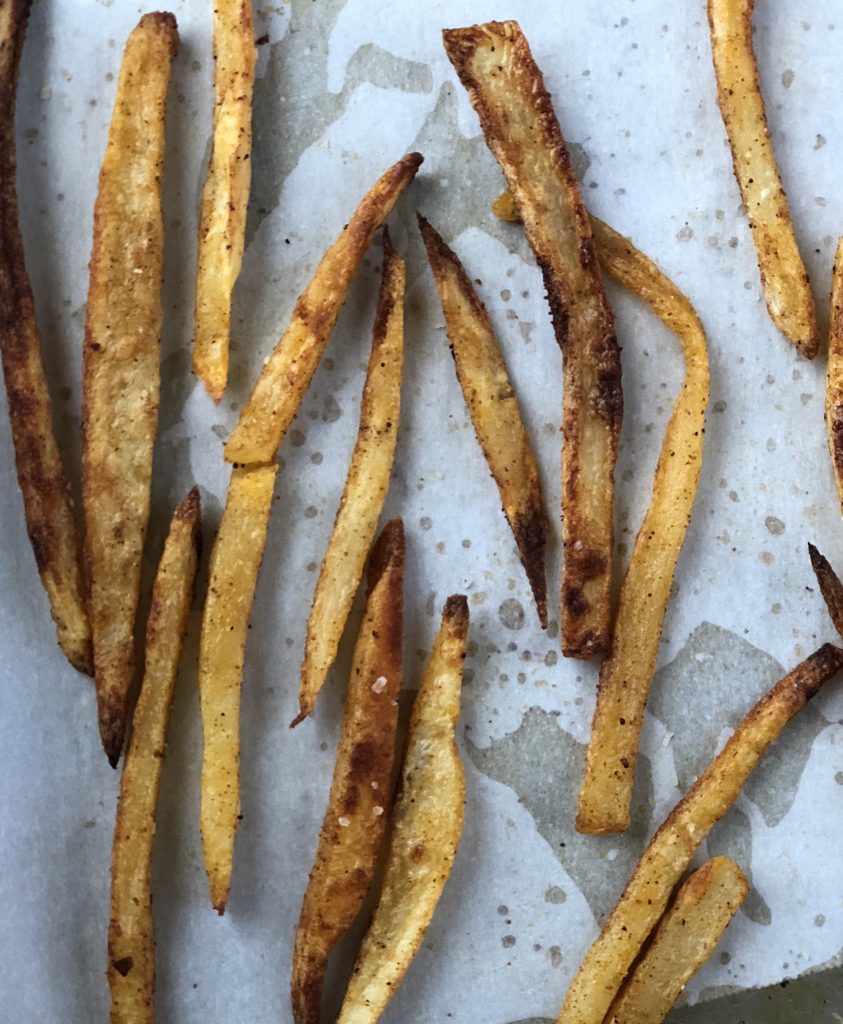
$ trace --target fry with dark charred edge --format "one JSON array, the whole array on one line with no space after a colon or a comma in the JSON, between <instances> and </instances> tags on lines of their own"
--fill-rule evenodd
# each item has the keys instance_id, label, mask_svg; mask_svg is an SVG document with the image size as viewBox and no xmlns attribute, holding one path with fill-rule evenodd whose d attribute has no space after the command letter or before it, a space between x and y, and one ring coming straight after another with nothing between
<instances>
[{"instance_id":1,"label":"fry with dark charred edge","mask_svg":"<svg viewBox=\"0 0 843 1024\"><path fill-rule=\"evenodd\" d=\"M841 508L843 512L843 236L838 241L833 269L830 300L828 350L825 401L825 422L833 472Z\"/></svg>"},{"instance_id":2,"label":"fry with dark charred edge","mask_svg":"<svg viewBox=\"0 0 843 1024\"><path fill-rule=\"evenodd\" d=\"M510 21L444 31L445 49L476 109L488 145L503 170L518 207L528 239L543 274L556 336L564 355L562 498L564 562L562 588L562 651L568 656L586 658L605 652L611 637L611 587L613 554L614 474L623 409L620 357L612 316L595 258L588 217L549 95L518 23Z\"/></svg>"},{"instance_id":3,"label":"fry with dark charred edge","mask_svg":"<svg viewBox=\"0 0 843 1024\"><path fill-rule=\"evenodd\" d=\"M200 214L194 332L193 369L216 403L221 400L227 382L232 291L241 267L251 171L252 102L256 56L253 28L252 0L216 0L214 7L215 108L212 147Z\"/></svg>"},{"instance_id":4,"label":"fry with dark charred edge","mask_svg":"<svg viewBox=\"0 0 843 1024\"><path fill-rule=\"evenodd\" d=\"M149 617L147 622L144 677L133 719L133 727L122 774L112 854L111 880L111 910L108 941L108 978L111 996L111 1024L154 1024L154 937L150 891L152 851L156 827L155 817L170 710L193 595L200 543L200 498L195 486L175 511L153 587Z\"/></svg>"},{"instance_id":5,"label":"fry with dark charred edge","mask_svg":"<svg viewBox=\"0 0 843 1024\"><path fill-rule=\"evenodd\" d=\"M812 359L817 354L819 339L814 301L807 273L797 246L791 214L780 178L770 137L752 43L752 19L754 0L708 0L708 17L719 104L732 153L734 171L749 220L757 255L762 287L769 314L776 325L807 359Z\"/></svg>"},{"instance_id":6,"label":"fry with dark charred edge","mask_svg":"<svg viewBox=\"0 0 843 1024\"><path fill-rule=\"evenodd\" d=\"M424 937L452 868L463 826L465 791L464 774L455 740L469 621L468 604L464 595L450 596L445 603L440 630L426 665L412 714L407 745L388 843L385 872L377 904L357 957L336 1024L375 1024L396 991Z\"/></svg>"},{"instance_id":7,"label":"fry with dark charred edge","mask_svg":"<svg viewBox=\"0 0 843 1024\"><path fill-rule=\"evenodd\" d=\"M323 560L308 622L300 687L300 713L292 724L296 725L310 713L336 655L388 489L397 440L403 365L405 264L392 247L388 233L384 228L382 281L379 303L374 325L372 348L361 402L358 434L331 537Z\"/></svg>"},{"instance_id":8,"label":"fry with dark charred edge","mask_svg":"<svg viewBox=\"0 0 843 1024\"><path fill-rule=\"evenodd\" d=\"M212 906L223 915L230 888L235 837L240 811L239 774L240 743L239 738L240 700L246 642L259 569L265 545L273 492L278 466L274 464L233 468L225 508L210 558L208 590L203 611L199 651L198 681L204 740L200 790L200 829Z\"/></svg>"},{"instance_id":9,"label":"fry with dark charred edge","mask_svg":"<svg viewBox=\"0 0 843 1024\"><path fill-rule=\"evenodd\" d=\"M366 195L336 241L325 253L310 283L298 299L288 328L267 360L237 424L225 446L224 457L229 462L248 464L272 461L298 409L324 351L346 297L349 285L374 235L414 177L423 159L420 153L410 153L387 170Z\"/></svg>"},{"instance_id":10,"label":"fry with dark charred edge","mask_svg":"<svg viewBox=\"0 0 843 1024\"><path fill-rule=\"evenodd\" d=\"M814 545L809 543L808 546L811 563L832 622L839 635L843 638L843 585L828 561L818 550Z\"/></svg>"},{"instance_id":11,"label":"fry with dark charred edge","mask_svg":"<svg viewBox=\"0 0 843 1024\"><path fill-rule=\"evenodd\" d=\"M442 306L458 379L470 412L475 431L499 490L503 509L513 533L534 597L541 626L548 627L545 559L548 525L536 459L520 414L518 401L488 315L457 257L426 219L417 216Z\"/></svg>"},{"instance_id":12,"label":"fry with dark charred edge","mask_svg":"<svg viewBox=\"0 0 843 1024\"><path fill-rule=\"evenodd\" d=\"M700 844L737 799L750 773L787 724L843 665L843 650L827 643L797 666L758 701L739 724L726 745L672 811L648 845L631 876L620 899L589 950L570 986L557 1024L603 1024L611 1004L641 948L665 910L671 893Z\"/></svg>"},{"instance_id":13,"label":"fry with dark charred edge","mask_svg":"<svg viewBox=\"0 0 843 1024\"><path fill-rule=\"evenodd\" d=\"M715 857L691 875L681 887L672 904L659 923L643 956L627 979L606 1018L606 1024L658 1024L664 1019L691 978L708 959L748 893L747 881L737 865L727 857Z\"/></svg>"},{"instance_id":14,"label":"fry with dark charred edge","mask_svg":"<svg viewBox=\"0 0 843 1024\"><path fill-rule=\"evenodd\" d=\"M304 898L295 938L291 987L294 1024L319 1024L322 990L329 954L357 916L373 878L385 830L395 752L399 694L402 674L403 588L405 552L402 520L394 519L385 526L373 549L368 570L368 598L354 653L332 782L316 855Z\"/></svg>"},{"instance_id":15,"label":"fry with dark charred edge","mask_svg":"<svg viewBox=\"0 0 843 1024\"><path fill-rule=\"evenodd\" d=\"M130 36L125 49L94 212L94 231L83 357L83 434L82 475L88 603L92 634L100 734L110 763L117 766L125 736L128 695L136 674L134 631L139 595L142 558L149 514L151 475L160 387L161 290L164 238L161 204L165 108L171 65L178 43L176 21L172 14L146 14Z\"/></svg>"},{"instance_id":16,"label":"fry with dark charred edge","mask_svg":"<svg viewBox=\"0 0 843 1024\"><path fill-rule=\"evenodd\" d=\"M50 397L42 359L32 291L26 268L18 215L14 112L19 70L31 0L6 0L0 4L0 134L0 353L6 390L17 477L23 500L25 521L40 577L47 595L60 647L74 667L83 672L93 674L91 639L80 562L80 545L66 478L53 428Z\"/></svg>"}]
</instances>

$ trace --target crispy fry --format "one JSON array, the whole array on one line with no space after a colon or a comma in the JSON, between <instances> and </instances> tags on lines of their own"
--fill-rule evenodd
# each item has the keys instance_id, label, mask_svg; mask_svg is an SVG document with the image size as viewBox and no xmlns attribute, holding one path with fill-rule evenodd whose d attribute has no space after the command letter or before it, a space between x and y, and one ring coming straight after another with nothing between
<instances>
[{"instance_id":1,"label":"crispy fry","mask_svg":"<svg viewBox=\"0 0 843 1024\"><path fill-rule=\"evenodd\" d=\"M122 774L112 855L111 912L108 943L108 977L111 994L111 1024L154 1024L154 940L150 889L152 850L155 832L155 816L170 708L192 600L200 543L200 498L195 486L175 511L154 584L146 634L146 659L144 677L133 719L133 726Z\"/></svg>"},{"instance_id":2,"label":"crispy fry","mask_svg":"<svg viewBox=\"0 0 843 1024\"><path fill-rule=\"evenodd\" d=\"M838 243L833 269L830 301L828 351L825 402L825 421L832 466L840 504L843 511L843 236Z\"/></svg>"},{"instance_id":3,"label":"crispy fry","mask_svg":"<svg viewBox=\"0 0 843 1024\"><path fill-rule=\"evenodd\" d=\"M135 677L134 629L139 595L142 556L149 513L151 472L160 387L161 286L164 238L161 203L165 105L171 66L179 35L172 14L145 14L126 43L94 214L94 230L83 360L83 428L82 487L85 524L85 551L100 733L111 766L119 760L126 727L128 693Z\"/></svg>"},{"instance_id":4,"label":"crispy fry","mask_svg":"<svg viewBox=\"0 0 843 1024\"><path fill-rule=\"evenodd\" d=\"M385 526L373 550L368 571L368 598L354 653L333 777L315 860L305 895L296 933L291 986L294 1024L319 1024L322 987L330 952L356 918L373 878L385 828L395 750L399 695L402 671L403 586L405 550L402 520L394 519Z\"/></svg>"},{"instance_id":5,"label":"crispy fry","mask_svg":"<svg viewBox=\"0 0 843 1024\"><path fill-rule=\"evenodd\" d=\"M216 403L222 398L227 382L232 291L241 268L251 171L252 101L256 58L253 29L252 0L216 0L214 7L215 108L211 155L202 199L199 232L194 334L193 369Z\"/></svg>"},{"instance_id":6,"label":"crispy fry","mask_svg":"<svg viewBox=\"0 0 843 1024\"><path fill-rule=\"evenodd\" d=\"M616 907L603 924L602 931L586 954L570 988L556 1024L602 1024L609 1008L637 954L664 911L672 891L701 842L737 799L750 773L787 724L843 665L843 650L827 643L789 673L751 708L724 747L659 828L635 868Z\"/></svg>"},{"instance_id":7,"label":"crispy fry","mask_svg":"<svg viewBox=\"0 0 843 1024\"><path fill-rule=\"evenodd\" d=\"M212 905L223 914L230 889L234 842L240 808L239 787L239 717L245 646L258 573L264 549L277 467L276 463L260 466L233 468L226 503L210 559L208 589L203 612L199 652L199 688L204 740L201 780L200 827Z\"/></svg>"},{"instance_id":8,"label":"crispy fry","mask_svg":"<svg viewBox=\"0 0 843 1024\"><path fill-rule=\"evenodd\" d=\"M769 313L773 321L807 358L813 359L817 352L819 340L814 301L806 271L797 246L790 210L780 178L771 142L752 43L752 17L754 0L708 0L708 16L719 103L732 153L734 171L748 215L758 259L762 288Z\"/></svg>"},{"instance_id":9,"label":"crispy fry","mask_svg":"<svg viewBox=\"0 0 843 1024\"><path fill-rule=\"evenodd\" d=\"M504 172L523 219L526 234L543 274L556 335L564 355L563 444L563 515L562 650L568 656L587 658L603 652L610 641L614 474L622 415L620 354L610 310L596 262L588 218L552 104L518 23L510 21L444 31L445 49L477 111L488 144Z\"/></svg>"},{"instance_id":10,"label":"crispy fry","mask_svg":"<svg viewBox=\"0 0 843 1024\"><path fill-rule=\"evenodd\" d=\"M227 461L246 464L269 461L274 457L294 417L317 367L346 297L351 280L373 237L415 175L423 159L420 153L410 153L387 170L363 199L336 242L325 253L311 281L297 301L289 326L264 365L250 398L225 446L224 454Z\"/></svg>"},{"instance_id":11,"label":"crispy fry","mask_svg":"<svg viewBox=\"0 0 843 1024\"><path fill-rule=\"evenodd\" d=\"M422 942L452 868L462 830L465 793L464 773L455 740L469 619L467 599L460 595L447 598L443 612L442 624L425 669L412 714L402 774L389 837L385 872L378 902L356 960L337 1024L376 1024Z\"/></svg>"},{"instance_id":12,"label":"crispy fry","mask_svg":"<svg viewBox=\"0 0 843 1024\"><path fill-rule=\"evenodd\" d=\"M17 203L14 111L20 62L31 0L8 0L0 4L0 125L0 348L18 480L23 500L26 525L42 583L47 594L60 646L73 666L91 675L93 671L90 629L86 610L80 560L80 546L65 473L53 429L50 397L42 360L31 284L26 270Z\"/></svg>"},{"instance_id":13,"label":"crispy fry","mask_svg":"<svg viewBox=\"0 0 843 1024\"><path fill-rule=\"evenodd\" d=\"M814 545L809 543L808 546L811 563L830 616L837 632L843 638L843 585L828 561L818 550Z\"/></svg>"},{"instance_id":14,"label":"crispy fry","mask_svg":"<svg viewBox=\"0 0 843 1024\"><path fill-rule=\"evenodd\" d=\"M657 927L645 953L625 983L606 1019L607 1024L661 1024L689 980L710 956L749 891L747 881L737 865L727 857L716 857L707 862L687 879Z\"/></svg>"},{"instance_id":15,"label":"crispy fry","mask_svg":"<svg viewBox=\"0 0 843 1024\"><path fill-rule=\"evenodd\" d=\"M388 489L395 451L400 415L400 397L403 363L405 264L392 247L388 233L384 228L383 271L380 298L374 326L372 348L361 403L359 429L334 527L322 564L308 623L300 689L300 712L292 725L297 724L310 713L336 655Z\"/></svg>"}]
</instances>

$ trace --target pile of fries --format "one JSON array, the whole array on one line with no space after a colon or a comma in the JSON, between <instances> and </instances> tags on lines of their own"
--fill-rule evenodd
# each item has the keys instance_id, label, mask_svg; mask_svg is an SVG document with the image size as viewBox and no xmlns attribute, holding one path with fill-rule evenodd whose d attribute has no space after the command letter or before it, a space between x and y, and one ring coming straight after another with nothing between
<instances>
[{"instance_id":1,"label":"pile of fries","mask_svg":"<svg viewBox=\"0 0 843 1024\"><path fill-rule=\"evenodd\" d=\"M424 939L455 862L464 822L465 779L456 736L470 617L465 595L448 596L414 701L405 742L399 742L404 646L407 543L401 518L380 524L396 458L404 377L406 267L384 224L419 172L423 155L411 152L389 166L361 199L316 267L220 454L232 466L226 503L210 552L197 659L203 743L199 823L211 904L222 915L229 901L240 809L240 697L254 597L279 477L278 453L309 388L358 269L381 228L381 283L353 453L306 625L296 726L310 715L334 665L362 583L366 602L352 658L331 786L294 940L291 987L293 1024L319 1024L332 951L372 902L337 1020L342 1024L376 1024ZM30 0L0 0L0 226L0 348L26 523L62 649L73 667L94 676L99 735L112 768L123 758L113 846L108 962L112 1022L153 1022L155 968L150 864L167 727L200 564L200 494L194 486L175 510L151 591L140 664L136 651L159 404L164 236L161 202L167 92L179 34L173 14L145 14L126 42L96 201L83 357L82 533L78 531L51 412L18 218L13 112ZM581 833L618 833L628 829L639 742L674 577L700 480L710 375L705 330L692 304L648 256L586 209L551 98L519 24L507 20L443 31L444 47L508 184L491 211L525 235L544 278L552 327L563 354L561 648L567 658L603 657L576 818ZM758 701L652 838L566 993L558 1024L660 1022L715 947L749 890L740 865L718 856L686 875L701 842L735 802L750 774L790 721L843 665L842 647L824 643ZM495 328L455 250L420 212L418 223L468 414L495 483L543 628L550 622L545 560L555 535L542 491L540 467ZM192 368L216 403L227 389L232 297L244 252L256 55L251 0L219 0L214 9L215 99L210 159L201 204ZM708 14L719 101L756 247L764 296L773 321L808 359L818 354L818 320L770 142L751 42L752 0L708 0ZM624 403L619 348L603 275L631 290L681 342L686 371L662 443L649 504L613 608L615 473ZM833 273L826 415L832 463L843 506L843 239ZM827 560L811 545L811 561L835 628L843 636L843 586Z\"/></svg>"}]
</instances>

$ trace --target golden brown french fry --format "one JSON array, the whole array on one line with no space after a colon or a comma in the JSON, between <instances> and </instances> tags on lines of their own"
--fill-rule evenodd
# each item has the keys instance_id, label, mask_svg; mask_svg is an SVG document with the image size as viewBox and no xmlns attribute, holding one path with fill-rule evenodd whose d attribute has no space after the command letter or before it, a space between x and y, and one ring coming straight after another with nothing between
<instances>
[{"instance_id":1,"label":"golden brown french fry","mask_svg":"<svg viewBox=\"0 0 843 1024\"><path fill-rule=\"evenodd\" d=\"M602 1024L611 1004L638 953L664 911L672 891L701 842L739 796L745 782L766 751L788 723L843 665L843 649L826 643L781 680L751 708L724 747L659 828L638 862L616 907L605 921L600 934L586 954L570 987L556 1024Z\"/></svg>"},{"instance_id":2,"label":"golden brown french fry","mask_svg":"<svg viewBox=\"0 0 843 1024\"><path fill-rule=\"evenodd\" d=\"M702 462L705 414L708 400L709 372L705 332L687 297L642 253L607 225L593 217L595 247L602 268L646 302L682 343L685 360L685 377L665 433L654 478L651 502L641 525L620 594L610 652L601 667L597 699L576 822L577 831L588 833L622 832L628 828L633 781L646 701L653 678L675 568L690 520Z\"/></svg>"},{"instance_id":3,"label":"golden brown french fry","mask_svg":"<svg viewBox=\"0 0 843 1024\"><path fill-rule=\"evenodd\" d=\"M395 451L400 415L400 398L403 364L405 264L392 247L388 233L384 228L382 285L373 333L373 341L361 403L359 429L333 531L322 563L308 622L300 689L300 712L292 724L296 725L310 713L336 655L388 489Z\"/></svg>"},{"instance_id":4,"label":"golden brown french fry","mask_svg":"<svg viewBox=\"0 0 843 1024\"><path fill-rule=\"evenodd\" d=\"M508 21L444 31L445 48L478 113L487 143L505 174L524 223L525 232L543 274L557 339L564 352L562 499L564 561L562 591L562 650L567 656L587 658L605 651L611 637L611 599L614 475L623 408L620 359L613 319L596 262L588 217L547 90L517 22Z\"/></svg>"},{"instance_id":5,"label":"golden brown french fry","mask_svg":"<svg viewBox=\"0 0 843 1024\"><path fill-rule=\"evenodd\" d=\"M142 556L149 514L151 472L160 387L161 288L164 238L161 199L166 95L178 38L175 16L157 13L144 15L126 43L96 202L83 359L83 429L82 486L85 526L85 552L100 732L109 762L115 767L120 756L126 727L128 693L135 678L134 630L139 594Z\"/></svg>"},{"instance_id":6,"label":"golden brown french fry","mask_svg":"<svg viewBox=\"0 0 843 1024\"><path fill-rule=\"evenodd\" d=\"M239 781L239 714L245 647L258 573L265 545L272 497L278 467L276 463L232 469L226 504L210 558L208 589L203 612L199 652L199 690L204 739L200 802L200 827L211 902L220 914L224 913L230 887L235 836L240 808Z\"/></svg>"},{"instance_id":7,"label":"golden brown french fry","mask_svg":"<svg viewBox=\"0 0 843 1024\"><path fill-rule=\"evenodd\" d=\"M843 511L843 236L838 241L832 276L829 318L829 329L825 405L825 421L832 466L840 504Z\"/></svg>"},{"instance_id":8,"label":"golden brown french fry","mask_svg":"<svg viewBox=\"0 0 843 1024\"><path fill-rule=\"evenodd\" d=\"M497 339L486 311L457 257L427 220L418 214L418 221L441 302L458 378L470 412L475 431L499 490L502 506L515 538L523 565L532 589L541 626L547 628L547 604L545 559L548 525L536 459L521 417L517 399Z\"/></svg>"},{"instance_id":9,"label":"golden brown french fry","mask_svg":"<svg viewBox=\"0 0 843 1024\"><path fill-rule=\"evenodd\" d=\"M14 111L20 62L31 0L4 0L0 5L0 167L0 348L18 480L23 500L25 520L40 577L48 598L60 646L73 666L91 675L93 671L90 629L85 604L80 559L80 546L65 473L53 429L50 397L42 360L31 284L26 270L17 203Z\"/></svg>"},{"instance_id":10,"label":"golden brown french fry","mask_svg":"<svg viewBox=\"0 0 843 1024\"><path fill-rule=\"evenodd\" d=\"M691 875L681 887L674 901L659 923L643 956L623 986L606 1019L606 1024L661 1024L692 976L707 961L749 891L747 881L737 865L727 857L715 857Z\"/></svg>"},{"instance_id":11,"label":"golden brown french fry","mask_svg":"<svg viewBox=\"0 0 843 1024\"><path fill-rule=\"evenodd\" d=\"M818 550L814 545L808 544L810 560L831 619L839 635L843 638L843 585L828 561Z\"/></svg>"},{"instance_id":12,"label":"golden brown french fry","mask_svg":"<svg viewBox=\"0 0 843 1024\"><path fill-rule=\"evenodd\" d=\"M224 455L228 462L249 464L272 461L296 413L320 360L346 297L351 280L373 237L415 175L423 159L420 153L410 153L389 168L366 195L335 243L325 253L311 281L297 301L289 326L264 365L250 398L225 446Z\"/></svg>"},{"instance_id":13,"label":"golden brown french fry","mask_svg":"<svg viewBox=\"0 0 843 1024\"><path fill-rule=\"evenodd\" d=\"M790 211L778 171L769 133L752 42L752 17L754 0L708 0L708 16L719 103L732 153L734 171L748 216L757 254L763 292L771 319L808 359L813 359L817 352L819 340L814 301L806 271L797 245Z\"/></svg>"},{"instance_id":14,"label":"golden brown french fry","mask_svg":"<svg viewBox=\"0 0 843 1024\"><path fill-rule=\"evenodd\" d=\"M294 1024L319 1024L322 988L330 952L358 915L373 877L385 829L394 757L402 670L403 587L405 551L402 520L395 519L387 523L373 549L368 570L368 598L353 657L334 772L313 869L309 879L296 932L291 985Z\"/></svg>"},{"instance_id":15,"label":"golden brown french fry","mask_svg":"<svg viewBox=\"0 0 843 1024\"><path fill-rule=\"evenodd\" d=\"M441 627L427 662L412 714L402 773L389 836L386 866L378 902L357 956L337 1024L375 1024L398 987L424 937L452 868L463 826L465 790L464 774L455 739L469 620L468 605L464 595L449 596L444 607Z\"/></svg>"},{"instance_id":16,"label":"golden brown french fry","mask_svg":"<svg viewBox=\"0 0 843 1024\"><path fill-rule=\"evenodd\" d=\"M146 632L145 670L122 774L112 854L111 909L108 942L108 978L111 995L111 1024L154 1024L154 936L150 890L152 850L156 827L155 817L170 708L192 600L200 545L200 498L195 486L175 511L156 576Z\"/></svg>"},{"instance_id":17,"label":"golden brown french fry","mask_svg":"<svg viewBox=\"0 0 843 1024\"><path fill-rule=\"evenodd\" d=\"M251 172L252 102L256 57L253 28L252 0L216 0L214 7L215 106L212 146L200 213L194 333L193 369L216 403L222 398L227 382L232 291L241 267Z\"/></svg>"}]
</instances>

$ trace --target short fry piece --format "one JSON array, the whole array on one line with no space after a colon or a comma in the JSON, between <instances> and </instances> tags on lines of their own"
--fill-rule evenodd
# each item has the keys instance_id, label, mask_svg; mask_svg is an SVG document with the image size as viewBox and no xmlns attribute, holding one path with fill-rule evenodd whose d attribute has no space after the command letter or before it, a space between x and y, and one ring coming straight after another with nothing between
<instances>
[{"instance_id":1,"label":"short fry piece","mask_svg":"<svg viewBox=\"0 0 843 1024\"><path fill-rule=\"evenodd\" d=\"M176 21L172 14L145 14L126 43L96 202L83 359L83 429L82 486L85 526L85 551L100 733L109 762L116 767L125 736L128 692L135 679L134 629L139 595L142 556L148 520L153 449L156 434L160 383L161 288L164 240L161 204L165 106L171 66L178 40Z\"/></svg>"},{"instance_id":2,"label":"short fry piece","mask_svg":"<svg viewBox=\"0 0 843 1024\"><path fill-rule=\"evenodd\" d=\"M405 550L402 520L394 519L385 526L373 550L368 571L368 598L354 653L333 777L315 861L305 894L296 934L291 985L294 1024L319 1024L322 988L330 952L358 915L373 877L386 825L392 768L395 756L398 703L402 672L403 587Z\"/></svg>"},{"instance_id":3,"label":"short fry piece","mask_svg":"<svg viewBox=\"0 0 843 1024\"><path fill-rule=\"evenodd\" d=\"M215 108L212 147L200 214L194 336L193 369L216 403L222 398L227 382L232 291L241 267L251 171L252 102L256 57L253 28L252 0L216 0L214 7Z\"/></svg>"},{"instance_id":4,"label":"short fry piece","mask_svg":"<svg viewBox=\"0 0 843 1024\"><path fill-rule=\"evenodd\" d=\"M806 271L798 249L790 211L778 171L769 133L752 42L752 17L754 0L708 0L708 16L719 103L732 153L734 171L747 212L757 254L762 286L769 314L777 326L805 357L812 359L817 354L819 339L814 301Z\"/></svg>"},{"instance_id":5,"label":"short fry piece","mask_svg":"<svg viewBox=\"0 0 843 1024\"><path fill-rule=\"evenodd\" d=\"M17 203L14 111L19 69L31 0L7 0L0 5L0 125L0 348L18 480L23 500L25 520L41 581L47 594L60 646L73 666L86 674L93 673L90 629L85 604L80 559L80 546L65 474L53 428L50 397L42 359L31 284L26 270Z\"/></svg>"},{"instance_id":6,"label":"short fry piece","mask_svg":"<svg viewBox=\"0 0 843 1024\"><path fill-rule=\"evenodd\" d=\"M322 563L308 622L300 689L300 713L292 724L296 724L310 713L336 655L388 489L397 440L403 363L405 264L392 247L388 233L384 228L383 267L380 298L374 326L372 347L361 403L359 429L333 531Z\"/></svg>"},{"instance_id":7,"label":"short fry piece","mask_svg":"<svg viewBox=\"0 0 843 1024\"><path fill-rule=\"evenodd\" d=\"M108 945L108 977L111 994L111 1024L154 1024L154 940L150 887L152 850L155 831L155 816L170 708L192 600L200 545L200 498L195 487L175 510L154 585L146 635L146 662L143 682L133 718L133 726L122 775L112 855L111 912Z\"/></svg>"},{"instance_id":8,"label":"short fry piece","mask_svg":"<svg viewBox=\"0 0 843 1024\"><path fill-rule=\"evenodd\" d=\"M838 241L832 276L829 318L829 329L825 405L825 421L832 466L840 504L843 512L843 236Z\"/></svg>"},{"instance_id":9,"label":"short fry piece","mask_svg":"<svg viewBox=\"0 0 843 1024\"><path fill-rule=\"evenodd\" d=\"M707 961L728 925L748 893L747 881L737 865L727 857L715 857L690 876L680 889L673 903L660 922L644 955L627 980L607 1017L607 1024L661 1024L694 973Z\"/></svg>"},{"instance_id":10,"label":"short fry piece","mask_svg":"<svg viewBox=\"0 0 843 1024\"><path fill-rule=\"evenodd\" d=\"M469 619L467 599L460 595L448 597L443 611L442 624L425 669L412 714L407 746L389 840L385 873L379 899L356 960L337 1024L375 1024L395 993L422 941L452 868L463 826L465 790L464 774L455 740Z\"/></svg>"},{"instance_id":11,"label":"short fry piece","mask_svg":"<svg viewBox=\"0 0 843 1024\"><path fill-rule=\"evenodd\" d=\"M297 301L289 326L265 364L250 398L225 446L225 460L236 463L256 463L272 461L296 413L321 358L346 297L349 285L374 235L414 177L423 159L419 153L410 153L387 170L363 199L336 242L325 253L311 281Z\"/></svg>"},{"instance_id":12,"label":"short fry piece","mask_svg":"<svg viewBox=\"0 0 843 1024\"><path fill-rule=\"evenodd\" d=\"M623 408L620 357L613 319L596 262L588 217L549 95L517 21L508 21L444 31L444 46L479 116L488 145L503 170L518 206L527 236L543 274L557 339L563 350L564 366L562 497L564 561L562 591L562 650L567 656L587 658L605 651L611 636L611 599L614 475Z\"/></svg>"},{"instance_id":13,"label":"short fry piece","mask_svg":"<svg viewBox=\"0 0 843 1024\"><path fill-rule=\"evenodd\" d=\"M204 740L200 805L200 827L212 905L223 914L230 887L235 836L240 808L239 783L239 713L245 646L257 578L266 540L271 503L278 466L274 464L233 468L225 507L210 559L208 591L204 606L200 640L198 677Z\"/></svg>"},{"instance_id":14,"label":"short fry piece","mask_svg":"<svg viewBox=\"0 0 843 1024\"><path fill-rule=\"evenodd\" d=\"M570 987L556 1024L602 1024L611 1004L638 953L664 911L672 891L701 842L737 799L748 777L786 725L843 665L843 650L828 643L808 657L764 695L748 712L724 747L666 819L646 848L614 910L605 921L599 936L588 951Z\"/></svg>"},{"instance_id":15,"label":"short fry piece","mask_svg":"<svg viewBox=\"0 0 843 1024\"><path fill-rule=\"evenodd\" d=\"M814 545L809 543L808 547L811 563L830 616L839 635L843 638L843 584L827 560Z\"/></svg>"}]
</instances>

